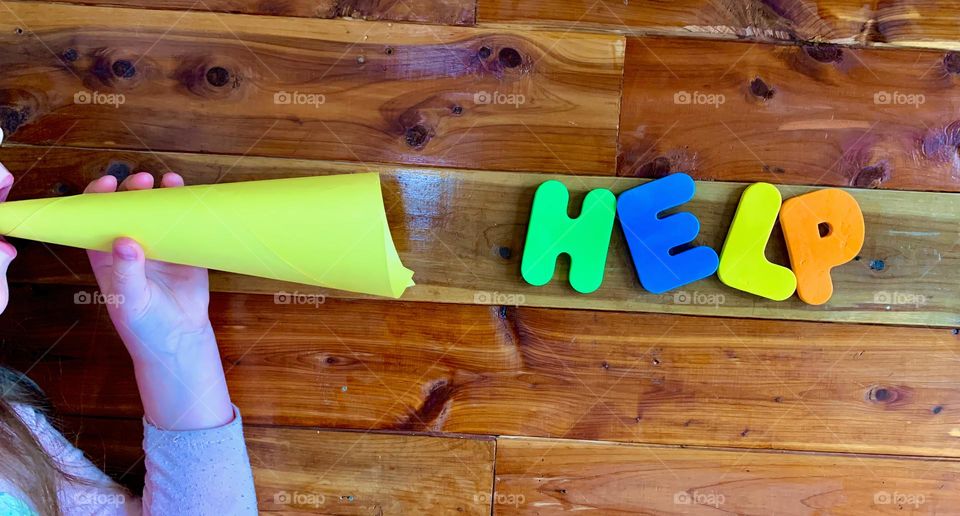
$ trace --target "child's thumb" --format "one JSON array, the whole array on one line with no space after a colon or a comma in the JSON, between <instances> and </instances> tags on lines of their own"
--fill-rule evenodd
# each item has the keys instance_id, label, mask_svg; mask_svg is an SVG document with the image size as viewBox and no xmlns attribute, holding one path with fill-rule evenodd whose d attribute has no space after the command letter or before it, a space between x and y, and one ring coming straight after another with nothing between
<instances>
[{"instance_id":1,"label":"child's thumb","mask_svg":"<svg viewBox=\"0 0 960 516\"><path fill-rule=\"evenodd\" d=\"M147 290L147 282L145 272L145 257L142 249L137 242L129 238L118 238L113 245L113 258L112 285L113 293L118 296L117 303L125 311L132 314L137 314L144 309L143 305L148 301Z\"/></svg>"}]
</instances>

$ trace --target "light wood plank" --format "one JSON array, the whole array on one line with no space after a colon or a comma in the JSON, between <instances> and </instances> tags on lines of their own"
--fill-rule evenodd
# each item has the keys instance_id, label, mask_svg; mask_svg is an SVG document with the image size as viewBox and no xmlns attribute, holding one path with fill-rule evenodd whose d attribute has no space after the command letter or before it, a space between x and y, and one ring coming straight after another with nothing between
<instances>
[{"instance_id":1,"label":"light wood plank","mask_svg":"<svg viewBox=\"0 0 960 516\"><path fill-rule=\"evenodd\" d=\"M834 46L761 45L740 42L702 41L674 38L628 39L621 127L620 176L659 177L671 171L685 171L701 179L960 192L960 167L956 150L960 142L960 55L941 52L842 48Z\"/></svg>"},{"instance_id":2,"label":"light wood plank","mask_svg":"<svg viewBox=\"0 0 960 516\"><path fill-rule=\"evenodd\" d=\"M449 25L474 25L476 18L476 0L293 0L258 2L246 0L163 0L53 0L59 3L121 7L132 7L186 11L239 13L255 15L315 18L331 18L348 17L367 20L408 21Z\"/></svg>"},{"instance_id":3,"label":"light wood plank","mask_svg":"<svg viewBox=\"0 0 960 516\"><path fill-rule=\"evenodd\" d=\"M266 514L455 514L475 515L490 514L495 448L495 440L366 433L245 425L244 431L255 482L260 512ZM141 445L143 430L139 420L67 417L66 422L68 432L78 446L135 492L142 490L144 472Z\"/></svg>"},{"instance_id":4,"label":"light wood plank","mask_svg":"<svg viewBox=\"0 0 960 516\"><path fill-rule=\"evenodd\" d=\"M894 45L899 46L960 49L956 31L959 3L954 0L900 0L880 2L865 2L854 0L789 0L773 2L758 2L751 0L662 0L658 1L588 0L546 0L534 3L511 0L480 0L478 18L483 23L523 23L548 27L572 27L578 30L598 30L634 34L662 34L681 37L744 39L760 41L812 41L862 45Z\"/></svg>"},{"instance_id":5,"label":"light wood plank","mask_svg":"<svg viewBox=\"0 0 960 516\"><path fill-rule=\"evenodd\" d=\"M253 469L261 513L294 514L454 514L477 515L490 514L495 448L494 440L338 432L246 426L245 431ZM287 495L294 503L285 503L283 495Z\"/></svg>"},{"instance_id":6,"label":"light wood plank","mask_svg":"<svg viewBox=\"0 0 960 516\"><path fill-rule=\"evenodd\" d=\"M276 304L271 296L216 294L210 308L233 398L249 423L405 431L532 436L670 444L960 457L956 412L960 410L955 351L959 337L950 330L543 309L328 299L324 304ZM135 417L142 413L129 360L101 306L75 304L76 287L37 286L14 290L9 311L0 318L0 362L27 369L62 411L72 414Z\"/></svg>"},{"instance_id":7,"label":"light wood plank","mask_svg":"<svg viewBox=\"0 0 960 516\"><path fill-rule=\"evenodd\" d=\"M529 439L500 438L497 449L497 475L494 514L548 514L594 512L599 514L716 515L775 515L952 514L960 504L960 462L850 456L703 450Z\"/></svg>"},{"instance_id":8,"label":"light wood plank","mask_svg":"<svg viewBox=\"0 0 960 516\"><path fill-rule=\"evenodd\" d=\"M768 301L724 286L715 276L681 289L685 294L651 295L640 288L620 229L614 234L603 287L590 295L577 294L566 282L566 266L562 262L552 284L534 288L521 280L519 266L533 192L539 183L553 177L565 182L573 193L575 207L589 188L609 188L618 193L643 182L632 178L578 177L382 166L262 158L6 147L0 150L0 158L18 179L13 198L28 198L78 192L90 180L108 171L121 176L138 170L183 172L189 184L368 171L381 173L390 228L403 262L414 271L417 285L404 293L405 300L576 308L808 320L931 325L952 327L960 325L960 205L955 194L947 194L851 189L864 211L867 233L860 259L834 269L835 297L825 306L808 306L794 297L786 302ZM83 252L20 242L21 257L11 268L12 277L29 282L92 283ZM700 181L695 199L683 207L701 218L700 242L720 250L744 184ZM281 290L342 296L353 296L237 275L214 274L212 288L224 291L273 293ZM781 234L774 233L767 255L776 262L787 263ZM780 186L785 199L812 190L808 187Z\"/></svg>"},{"instance_id":9,"label":"light wood plank","mask_svg":"<svg viewBox=\"0 0 960 516\"><path fill-rule=\"evenodd\" d=\"M563 172L614 173L624 42L621 36L327 20L75 6L32 2L5 2L14 15L0 18L0 69L0 124L12 142L299 157Z\"/></svg>"}]
</instances>

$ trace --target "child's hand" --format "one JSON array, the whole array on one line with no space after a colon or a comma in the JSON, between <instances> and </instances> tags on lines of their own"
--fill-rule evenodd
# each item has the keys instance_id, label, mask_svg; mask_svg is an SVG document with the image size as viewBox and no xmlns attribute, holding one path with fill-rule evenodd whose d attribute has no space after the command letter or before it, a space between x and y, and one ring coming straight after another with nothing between
<instances>
[{"instance_id":1,"label":"child's hand","mask_svg":"<svg viewBox=\"0 0 960 516\"><path fill-rule=\"evenodd\" d=\"M114 242L113 253L88 251L89 258L112 319L135 361L144 362L168 359L182 353L184 346L196 345L198 336L210 340L212 333L208 316L209 293L207 270L145 259L143 250L137 242L128 238L119 238ZM120 185L119 190L138 190L154 188L154 177L147 173L139 173L129 177ZM117 190L117 179L108 175L91 182L84 193L105 193ZM183 187L183 180L178 174L168 173L161 180L161 187Z\"/></svg>"},{"instance_id":2,"label":"child's hand","mask_svg":"<svg viewBox=\"0 0 960 516\"><path fill-rule=\"evenodd\" d=\"M208 316L209 291L207 273L205 269L145 259L144 251L138 243L128 237L114 240L112 253L87 251L110 316L133 360L147 418L152 424L165 429L195 429L219 426L232 420L233 414L215 338ZM149 173L139 173L125 178L119 190L139 190L152 188L155 180ZM90 183L84 194L108 193L117 190L117 180L112 176L104 176ZM185 183L177 173L166 173L161 180L162 187L180 187Z\"/></svg>"}]
</instances>

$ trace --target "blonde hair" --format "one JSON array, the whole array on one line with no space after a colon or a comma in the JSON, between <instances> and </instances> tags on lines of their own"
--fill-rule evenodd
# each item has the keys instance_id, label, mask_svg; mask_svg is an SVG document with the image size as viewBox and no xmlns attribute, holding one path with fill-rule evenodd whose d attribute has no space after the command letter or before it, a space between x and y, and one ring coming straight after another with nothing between
<instances>
[{"instance_id":1,"label":"blonde hair","mask_svg":"<svg viewBox=\"0 0 960 516\"><path fill-rule=\"evenodd\" d=\"M48 400L38 386L22 374L0 366L0 457L0 475L28 496L29 500L41 516L60 516L61 512L58 497L57 483L61 478L68 477L54 460L45 450L29 428L20 418L14 407L18 405L28 405L44 415L50 414L50 406Z\"/></svg>"}]
</instances>

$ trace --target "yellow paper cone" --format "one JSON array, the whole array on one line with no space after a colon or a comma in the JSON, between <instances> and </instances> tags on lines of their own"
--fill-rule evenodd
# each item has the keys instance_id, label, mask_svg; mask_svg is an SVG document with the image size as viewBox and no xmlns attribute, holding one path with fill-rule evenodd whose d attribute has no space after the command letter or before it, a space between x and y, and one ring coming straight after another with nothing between
<instances>
[{"instance_id":1,"label":"yellow paper cone","mask_svg":"<svg viewBox=\"0 0 960 516\"><path fill-rule=\"evenodd\" d=\"M393 243L385 215L378 174L367 173L167 188L0 203L0 234L32 240L109 252L115 239L124 235L138 241L151 259L356 292L397 298L412 284L412 271L403 267Z\"/></svg>"}]
</instances>

